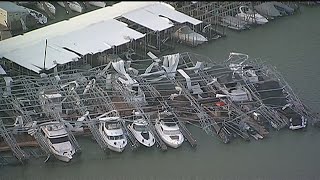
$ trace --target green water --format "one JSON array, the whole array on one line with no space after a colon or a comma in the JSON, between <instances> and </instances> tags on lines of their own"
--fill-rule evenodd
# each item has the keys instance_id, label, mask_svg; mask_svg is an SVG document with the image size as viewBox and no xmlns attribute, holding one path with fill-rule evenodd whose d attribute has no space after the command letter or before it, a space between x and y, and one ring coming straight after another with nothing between
<instances>
[{"instance_id":1,"label":"green water","mask_svg":"<svg viewBox=\"0 0 320 180\"><path fill-rule=\"evenodd\" d=\"M40 160L31 161L23 166L9 166L0 168L0 179L126 179L162 179L166 180L173 179L260 179L304 179L302 180L320 179L319 165L320 159L319 155L320 147L320 130L309 126L306 131L293 132L288 130L272 131L269 137L261 141L244 142L240 139L233 141L229 144L223 144L213 137L207 135L196 127L190 127L190 130L198 142L198 147L194 150L186 142L178 149L170 149L166 152L161 152L156 148L141 148L134 152L128 149L120 154L113 153L108 155L101 151L98 145L90 138L82 138L78 140L82 148L82 154L73 159L71 163L65 163L55 160L44 163ZM176 52L190 51L208 56L217 61L227 58L230 51L246 53L253 57L260 57L269 63L277 67L303 101L316 111L320 113L320 72L319 68L320 62L319 54L320 48L320 7L301 7L301 14L296 14L292 16L282 17L272 21L265 25L247 31L239 32L228 31L226 37L195 48L180 47L176 48Z\"/></svg>"}]
</instances>

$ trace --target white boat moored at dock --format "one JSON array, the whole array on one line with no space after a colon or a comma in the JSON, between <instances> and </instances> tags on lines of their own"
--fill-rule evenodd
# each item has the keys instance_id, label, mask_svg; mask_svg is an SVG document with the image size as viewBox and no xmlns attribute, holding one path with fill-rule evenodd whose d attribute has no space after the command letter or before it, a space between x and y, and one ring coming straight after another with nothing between
<instances>
[{"instance_id":1,"label":"white boat moored at dock","mask_svg":"<svg viewBox=\"0 0 320 180\"><path fill-rule=\"evenodd\" d=\"M72 158L75 152L75 150L70 141L68 137L68 135L64 125L58 122L49 122L51 123L47 123L41 124L40 128L47 141L48 144L50 144L50 151L53 153L56 158L60 160L65 162L69 162Z\"/></svg>"},{"instance_id":2,"label":"white boat moored at dock","mask_svg":"<svg viewBox=\"0 0 320 180\"><path fill-rule=\"evenodd\" d=\"M254 24L255 23L261 25L267 23L268 21L267 19L258 13L256 13L247 6L241 6L239 7L240 13L239 13L235 16L243 20L244 20L250 24Z\"/></svg>"}]
</instances>

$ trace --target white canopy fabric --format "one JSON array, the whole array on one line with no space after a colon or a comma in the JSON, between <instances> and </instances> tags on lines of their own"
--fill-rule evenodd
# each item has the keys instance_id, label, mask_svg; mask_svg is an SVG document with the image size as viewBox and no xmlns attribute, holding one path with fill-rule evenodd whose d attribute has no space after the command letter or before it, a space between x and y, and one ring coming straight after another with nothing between
<instances>
[{"instance_id":1,"label":"white canopy fabric","mask_svg":"<svg viewBox=\"0 0 320 180\"><path fill-rule=\"evenodd\" d=\"M91 54L104 51L112 48L112 46L118 46L127 43L132 39L136 40L141 38L145 36L145 35L127 27L127 24L118 21L113 19L111 19L106 21L102 21L85 28L65 34L56 38L52 38L52 43L60 47L66 47L82 55Z\"/></svg>"},{"instance_id":2,"label":"white canopy fabric","mask_svg":"<svg viewBox=\"0 0 320 180\"><path fill-rule=\"evenodd\" d=\"M34 71L39 73L39 71L43 68L44 64L44 63L45 41L45 40L29 46L22 48L17 49L8 53L4 54L4 57L11 60L14 60L14 62L26 68ZM46 64L45 68L48 69L52 68L56 66L56 64L63 64L71 61L76 60L80 57L74 53L68 51L59 47L52 45L52 46L48 44L46 56Z\"/></svg>"},{"instance_id":3,"label":"white canopy fabric","mask_svg":"<svg viewBox=\"0 0 320 180\"><path fill-rule=\"evenodd\" d=\"M150 29L154 31L160 31L173 27L173 24L172 24L164 19L144 9L138 9L125 14L124 14L121 16L127 19Z\"/></svg>"},{"instance_id":4,"label":"white canopy fabric","mask_svg":"<svg viewBox=\"0 0 320 180\"><path fill-rule=\"evenodd\" d=\"M155 31L160 31L174 26L168 20L158 16L161 15L178 22L182 22L186 21L194 24L198 22L190 17L176 11L168 5L160 2L128 2L124 1L114 5L86 13L73 18L56 23L24 34L0 41L0 58L4 57L20 65L33 71L38 72L43 67L45 43L47 38L48 44L46 62L46 68L49 69L55 66L56 63L61 64L76 60L80 58L74 51L81 55L92 54L110 49L114 46L118 46L126 43L133 39L137 40L145 36L145 35L127 27L128 25L118 21L113 18L122 16ZM63 48L71 49L73 52L69 51Z\"/></svg>"},{"instance_id":5,"label":"white canopy fabric","mask_svg":"<svg viewBox=\"0 0 320 180\"><path fill-rule=\"evenodd\" d=\"M180 12L175 10L173 7L167 4L163 3L156 3L158 4L154 4L144 7L143 9L154 14L158 16L163 16L170 19L175 21L179 23L183 23L188 22L194 25L197 25L203 22Z\"/></svg>"}]
</instances>

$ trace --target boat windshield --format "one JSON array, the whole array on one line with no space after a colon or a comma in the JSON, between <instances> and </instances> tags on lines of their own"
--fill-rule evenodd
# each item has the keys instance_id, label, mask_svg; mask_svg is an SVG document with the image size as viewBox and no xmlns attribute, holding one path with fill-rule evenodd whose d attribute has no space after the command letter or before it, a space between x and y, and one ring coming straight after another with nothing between
<instances>
[{"instance_id":1,"label":"boat windshield","mask_svg":"<svg viewBox=\"0 0 320 180\"><path fill-rule=\"evenodd\" d=\"M66 142L70 141L68 140L70 139L66 136L62 136L64 137L53 138L49 138L49 139L52 144L56 144Z\"/></svg>"},{"instance_id":2,"label":"boat windshield","mask_svg":"<svg viewBox=\"0 0 320 180\"><path fill-rule=\"evenodd\" d=\"M180 134L180 131L178 130L163 130L163 133L167 135L175 135Z\"/></svg>"},{"instance_id":3,"label":"boat windshield","mask_svg":"<svg viewBox=\"0 0 320 180\"><path fill-rule=\"evenodd\" d=\"M106 137L110 140L119 140L124 139L124 135L119 135L117 136L108 136Z\"/></svg>"},{"instance_id":4,"label":"boat windshield","mask_svg":"<svg viewBox=\"0 0 320 180\"><path fill-rule=\"evenodd\" d=\"M119 129L120 129L120 124L119 123L116 123L112 124L108 124L107 127L108 130Z\"/></svg>"},{"instance_id":5,"label":"boat windshield","mask_svg":"<svg viewBox=\"0 0 320 180\"><path fill-rule=\"evenodd\" d=\"M181 33L185 34L189 34L193 33L193 32L190 27L186 26L185 26L180 29L181 31Z\"/></svg>"},{"instance_id":6,"label":"boat windshield","mask_svg":"<svg viewBox=\"0 0 320 180\"><path fill-rule=\"evenodd\" d=\"M133 124L133 127L136 131L143 132L147 131L147 127L145 125L141 125Z\"/></svg>"}]
</instances>

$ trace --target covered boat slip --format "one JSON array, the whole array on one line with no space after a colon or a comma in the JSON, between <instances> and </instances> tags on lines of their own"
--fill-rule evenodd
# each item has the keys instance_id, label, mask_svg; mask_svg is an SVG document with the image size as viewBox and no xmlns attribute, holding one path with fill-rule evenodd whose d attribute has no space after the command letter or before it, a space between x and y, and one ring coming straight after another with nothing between
<instances>
[{"instance_id":1,"label":"covered boat slip","mask_svg":"<svg viewBox=\"0 0 320 180\"><path fill-rule=\"evenodd\" d=\"M197 26L203 22L177 11L171 6L165 3L160 3L158 2L151 5L149 5L131 12L125 13L119 17L117 19L126 23L131 27L138 31L142 33L146 33L146 39L148 47L155 53L157 53L166 48L160 47L163 45L168 45L167 40L171 39L171 36L174 31L174 27L180 24L185 24L187 23L193 26Z\"/></svg>"},{"instance_id":2,"label":"covered boat slip","mask_svg":"<svg viewBox=\"0 0 320 180\"><path fill-rule=\"evenodd\" d=\"M124 13L149 5L156 3L154 2L121 2L111 7L107 7L83 14L76 17L35 30L22 35L10 38L0 42L0 56L13 62L14 66L18 68L20 66L24 67L32 72L39 73L40 69L43 68L44 62L45 40L48 40L48 44L46 58L46 68L51 68L55 66L55 64L62 64L73 61L83 55L88 54L92 54L114 48L116 52L116 47L140 38L144 38L144 35L132 29L128 28L126 24L120 22L112 19Z\"/></svg>"},{"instance_id":3,"label":"covered boat slip","mask_svg":"<svg viewBox=\"0 0 320 180\"><path fill-rule=\"evenodd\" d=\"M45 49L45 40L42 40L37 43L19 48L1 55L7 59L14 60L18 64L38 73L42 67L44 69L44 51L46 50L45 68L48 69L54 68L56 64L65 64L69 62L74 61L88 54L94 54L108 50L115 46L119 46L127 43L132 40L136 40L144 37L144 35L132 29L128 28L126 24L113 19L100 22L90 26L58 36L47 39L48 45Z\"/></svg>"}]
</instances>

